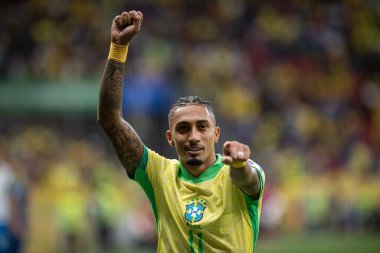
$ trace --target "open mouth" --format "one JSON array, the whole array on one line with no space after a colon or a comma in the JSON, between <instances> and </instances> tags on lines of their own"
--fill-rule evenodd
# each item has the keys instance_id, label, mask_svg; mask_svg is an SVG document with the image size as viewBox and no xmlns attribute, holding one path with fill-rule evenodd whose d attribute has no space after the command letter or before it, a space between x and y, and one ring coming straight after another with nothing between
<instances>
[{"instance_id":1,"label":"open mouth","mask_svg":"<svg viewBox=\"0 0 380 253\"><path fill-rule=\"evenodd\" d=\"M187 153L191 156L196 156L200 154L203 150L204 148L201 146L186 146L185 149Z\"/></svg>"}]
</instances>

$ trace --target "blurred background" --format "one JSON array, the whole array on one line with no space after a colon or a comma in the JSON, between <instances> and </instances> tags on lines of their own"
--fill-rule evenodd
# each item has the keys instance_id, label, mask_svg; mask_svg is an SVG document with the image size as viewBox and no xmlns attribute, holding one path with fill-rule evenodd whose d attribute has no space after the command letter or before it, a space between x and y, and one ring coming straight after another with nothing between
<instances>
[{"instance_id":1,"label":"blurred background","mask_svg":"<svg viewBox=\"0 0 380 253\"><path fill-rule=\"evenodd\" d=\"M251 146L253 159L265 169L267 178L263 204L260 233L257 248L257 253L282 252L380 252L380 1L349 0L345 1L237 0L132 0L126 1L86 0L3 0L0 4L0 246L12 248L13 252L38 253L89 252L155 252L156 239L154 218L147 199L138 185L128 179L109 142L95 120L99 85L108 53L110 38L110 26L113 18L124 10L141 10L144 14L142 30L130 45L125 74L123 113L140 135L145 144L161 154L173 158L177 156L165 140L168 108L180 96L199 95L213 103L222 131L218 151L225 140L239 140Z\"/></svg>"}]
</instances>

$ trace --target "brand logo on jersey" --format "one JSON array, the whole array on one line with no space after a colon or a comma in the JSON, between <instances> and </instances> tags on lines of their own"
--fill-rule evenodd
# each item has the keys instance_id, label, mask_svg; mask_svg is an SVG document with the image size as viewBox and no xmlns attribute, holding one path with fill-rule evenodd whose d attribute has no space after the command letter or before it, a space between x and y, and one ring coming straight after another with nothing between
<instances>
[{"instance_id":1,"label":"brand logo on jersey","mask_svg":"<svg viewBox=\"0 0 380 253\"><path fill-rule=\"evenodd\" d=\"M186 205L185 218L185 219L191 223L197 222L201 220L202 220L204 212L206 208L206 203L204 200L200 199L198 199L191 203Z\"/></svg>"}]
</instances>

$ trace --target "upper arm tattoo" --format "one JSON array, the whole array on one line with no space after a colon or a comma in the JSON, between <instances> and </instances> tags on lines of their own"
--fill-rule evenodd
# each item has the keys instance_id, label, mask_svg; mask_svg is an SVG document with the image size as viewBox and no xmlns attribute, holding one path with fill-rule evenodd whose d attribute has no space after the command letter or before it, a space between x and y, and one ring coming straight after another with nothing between
<instances>
[{"instance_id":1,"label":"upper arm tattoo","mask_svg":"<svg viewBox=\"0 0 380 253\"><path fill-rule=\"evenodd\" d=\"M121 162L128 173L134 175L135 170L139 163L143 154L143 144L139 137L130 124L123 119L121 113L122 109L123 79L123 63L108 59L101 83L98 110L98 120L104 130L111 141L116 152Z\"/></svg>"},{"instance_id":2,"label":"upper arm tattoo","mask_svg":"<svg viewBox=\"0 0 380 253\"><path fill-rule=\"evenodd\" d=\"M109 131L106 131L108 136L111 141L116 152L121 162L126 170L129 174L134 175L136 169L142 157L143 153L143 144L135 130L131 127L129 123L124 120L121 120L120 124L119 124Z\"/></svg>"}]
</instances>

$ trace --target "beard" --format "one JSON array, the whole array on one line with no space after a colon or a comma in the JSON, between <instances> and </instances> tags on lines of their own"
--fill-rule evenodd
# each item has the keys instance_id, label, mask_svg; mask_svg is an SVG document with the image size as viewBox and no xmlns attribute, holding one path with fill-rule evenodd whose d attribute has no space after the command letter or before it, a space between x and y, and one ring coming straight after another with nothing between
<instances>
[{"instance_id":1,"label":"beard","mask_svg":"<svg viewBox=\"0 0 380 253\"><path fill-rule=\"evenodd\" d=\"M204 162L199 159L195 158L192 158L186 161L187 165L192 166L198 166L202 164Z\"/></svg>"}]
</instances>

